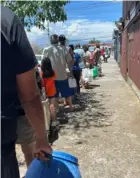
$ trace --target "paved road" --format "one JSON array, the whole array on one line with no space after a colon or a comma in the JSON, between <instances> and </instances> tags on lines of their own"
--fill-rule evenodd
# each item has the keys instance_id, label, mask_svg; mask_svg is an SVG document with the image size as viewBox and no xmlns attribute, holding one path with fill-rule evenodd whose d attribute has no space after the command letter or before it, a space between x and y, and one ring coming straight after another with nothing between
<instances>
[{"instance_id":1,"label":"paved road","mask_svg":"<svg viewBox=\"0 0 140 178\"><path fill-rule=\"evenodd\" d=\"M67 113L62 117L61 115L61 131L59 140L54 144L54 149L66 151L73 154L79 158L79 162L82 175L83 178L140 178L140 103L139 101L133 92L125 82L121 76L117 65L112 58L107 64L103 64L103 72L105 76L101 78L97 79L92 82L93 86L93 89L87 90L82 91L82 94L80 98L80 106L75 104L76 111L72 113ZM24 159L19 151L18 155L20 162ZM24 170L23 165L20 170Z\"/></svg>"}]
</instances>

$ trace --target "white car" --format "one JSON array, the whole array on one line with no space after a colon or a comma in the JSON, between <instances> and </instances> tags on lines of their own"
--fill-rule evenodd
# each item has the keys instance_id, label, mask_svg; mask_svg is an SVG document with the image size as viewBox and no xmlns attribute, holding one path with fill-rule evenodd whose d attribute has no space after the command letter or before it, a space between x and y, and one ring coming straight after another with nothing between
<instances>
[{"instance_id":1,"label":"white car","mask_svg":"<svg viewBox=\"0 0 140 178\"><path fill-rule=\"evenodd\" d=\"M43 55L37 54L35 55L38 62L38 69L40 73L41 70L41 62L43 58Z\"/></svg>"},{"instance_id":2,"label":"white car","mask_svg":"<svg viewBox=\"0 0 140 178\"><path fill-rule=\"evenodd\" d=\"M37 54L35 55L39 65L41 65L41 62L43 58L43 55Z\"/></svg>"}]
</instances>

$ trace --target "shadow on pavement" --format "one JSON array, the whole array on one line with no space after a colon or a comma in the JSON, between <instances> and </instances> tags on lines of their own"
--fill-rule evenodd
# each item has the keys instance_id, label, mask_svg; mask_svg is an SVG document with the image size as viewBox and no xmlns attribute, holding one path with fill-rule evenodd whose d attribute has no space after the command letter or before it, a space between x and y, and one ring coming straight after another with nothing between
<instances>
[{"instance_id":1,"label":"shadow on pavement","mask_svg":"<svg viewBox=\"0 0 140 178\"><path fill-rule=\"evenodd\" d=\"M100 85L90 84L91 87L95 88L100 87Z\"/></svg>"},{"instance_id":2,"label":"shadow on pavement","mask_svg":"<svg viewBox=\"0 0 140 178\"><path fill-rule=\"evenodd\" d=\"M58 116L58 119L60 123L60 130L65 130L66 132L69 130L76 132L80 130L82 131L84 129L88 129L91 127L106 127L110 125L104 125L104 121L106 121L108 116L109 116L104 105L102 103L102 98L103 96L96 97L97 94L94 92L90 93L81 93L81 95L79 98L79 99L74 102L74 106L75 108L73 112L69 112L69 110L68 109L64 109L62 113Z\"/></svg>"}]
</instances>

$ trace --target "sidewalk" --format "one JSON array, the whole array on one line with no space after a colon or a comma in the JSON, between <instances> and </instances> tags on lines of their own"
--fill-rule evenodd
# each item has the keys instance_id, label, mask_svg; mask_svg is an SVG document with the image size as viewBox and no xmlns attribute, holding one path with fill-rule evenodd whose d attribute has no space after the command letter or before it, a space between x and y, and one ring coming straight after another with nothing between
<instances>
[{"instance_id":1,"label":"sidewalk","mask_svg":"<svg viewBox=\"0 0 140 178\"><path fill-rule=\"evenodd\" d=\"M80 101L80 107L76 105L77 108L75 112L71 113L67 113L62 117L59 118L61 122L61 131L59 140L55 143L53 149L65 151L71 153L79 158L79 162L82 175L83 178L140 178L140 103L134 93L121 76L117 65L113 59L110 59L108 64L103 64L103 72L105 76L99 79L93 80L93 84L94 88L90 90L86 90L82 91L82 95ZM21 169L25 170L22 166ZM21 156L21 152L18 156Z\"/></svg>"}]
</instances>

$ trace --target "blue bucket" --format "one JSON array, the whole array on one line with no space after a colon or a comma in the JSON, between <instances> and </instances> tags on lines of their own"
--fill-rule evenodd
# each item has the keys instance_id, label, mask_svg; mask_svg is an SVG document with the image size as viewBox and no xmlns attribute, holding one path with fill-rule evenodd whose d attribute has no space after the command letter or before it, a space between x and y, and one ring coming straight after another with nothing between
<instances>
[{"instance_id":1,"label":"blue bucket","mask_svg":"<svg viewBox=\"0 0 140 178\"><path fill-rule=\"evenodd\" d=\"M81 178L81 176L78 165L78 159L75 157L69 154L62 152L60 152L54 151L52 155L52 160L51 160L47 162L42 161L35 159L33 161L29 167L26 174L25 178Z\"/></svg>"}]
</instances>

